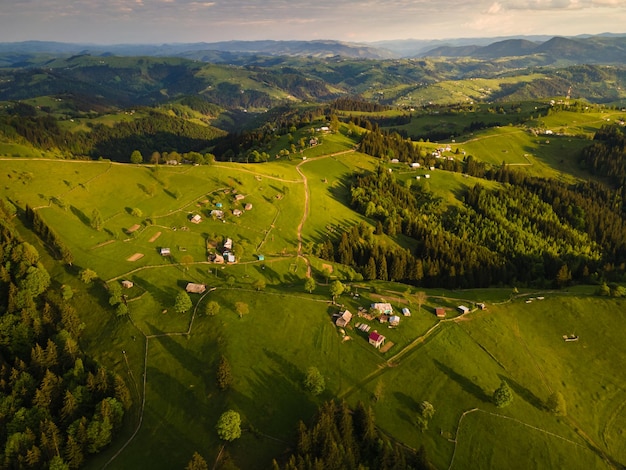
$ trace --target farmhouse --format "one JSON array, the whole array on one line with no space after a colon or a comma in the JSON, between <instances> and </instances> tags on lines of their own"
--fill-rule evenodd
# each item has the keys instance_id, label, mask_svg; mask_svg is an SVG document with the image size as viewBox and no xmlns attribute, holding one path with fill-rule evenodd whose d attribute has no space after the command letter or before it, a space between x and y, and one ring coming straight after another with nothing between
<instances>
[{"instance_id":1,"label":"farmhouse","mask_svg":"<svg viewBox=\"0 0 626 470\"><path fill-rule=\"evenodd\" d=\"M192 283L188 283L186 286L186 292L189 293L194 293L201 294L205 292L206 290L206 285L204 284Z\"/></svg>"},{"instance_id":2,"label":"farmhouse","mask_svg":"<svg viewBox=\"0 0 626 470\"><path fill-rule=\"evenodd\" d=\"M233 215L238 217L242 215L242 211L239 209L234 209L232 212Z\"/></svg>"},{"instance_id":3,"label":"farmhouse","mask_svg":"<svg viewBox=\"0 0 626 470\"><path fill-rule=\"evenodd\" d=\"M246 197L242 194L236 194L234 197L235 201L240 201L244 199Z\"/></svg>"},{"instance_id":4,"label":"farmhouse","mask_svg":"<svg viewBox=\"0 0 626 470\"><path fill-rule=\"evenodd\" d=\"M248 211L252 210L253 206L251 203L247 203L244 208L247 212Z\"/></svg>"},{"instance_id":5,"label":"farmhouse","mask_svg":"<svg viewBox=\"0 0 626 470\"><path fill-rule=\"evenodd\" d=\"M437 307L435 310L435 313L438 318L445 318L446 314L445 308L441 307Z\"/></svg>"},{"instance_id":6,"label":"farmhouse","mask_svg":"<svg viewBox=\"0 0 626 470\"><path fill-rule=\"evenodd\" d=\"M411 316L411 313L409 309L405 307L406 308L402 308L402 314L405 316Z\"/></svg>"},{"instance_id":7,"label":"farmhouse","mask_svg":"<svg viewBox=\"0 0 626 470\"><path fill-rule=\"evenodd\" d=\"M208 261L219 264L223 264L224 262L224 258L221 254L217 253L213 254L212 252L208 257Z\"/></svg>"},{"instance_id":8,"label":"farmhouse","mask_svg":"<svg viewBox=\"0 0 626 470\"><path fill-rule=\"evenodd\" d=\"M335 324L339 327L346 327L351 320L352 318L352 314L349 310L344 310L337 319Z\"/></svg>"},{"instance_id":9,"label":"farmhouse","mask_svg":"<svg viewBox=\"0 0 626 470\"><path fill-rule=\"evenodd\" d=\"M389 317L389 325L392 326L397 326L400 322L400 317L396 315L393 315Z\"/></svg>"},{"instance_id":10,"label":"farmhouse","mask_svg":"<svg viewBox=\"0 0 626 470\"><path fill-rule=\"evenodd\" d=\"M169 247L164 247L160 248L160 255L163 256L169 256L171 255L171 251Z\"/></svg>"},{"instance_id":11,"label":"farmhouse","mask_svg":"<svg viewBox=\"0 0 626 470\"><path fill-rule=\"evenodd\" d=\"M369 336L369 344L373 345L375 348L379 348L384 344L385 338L384 336L380 334L375 330L375 331L371 332Z\"/></svg>"},{"instance_id":12,"label":"farmhouse","mask_svg":"<svg viewBox=\"0 0 626 470\"><path fill-rule=\"evenodd\" d=\"M202 221L202 217L198 214L194 214L190 219L191 222L195 224L198 224Z\"/></svg>"},{"instance_id":13,"label":"farmhouse","mask_svg":"<svg viewBox=\"0 0 626 470\"><path fill-rule=\"evenodd\" d=\"M463 314L467 313L471 310L469 308L463 305L461 305L456 308Z\"/></svg>"},{"instance_id":14,"label":"farmhouse","mask_svg":"<svg viewBox=\"0 0 626 470\"><path fill-rule=\"evenodd\" d=\"M387 303L375 303L371 304L371 309L377 310L382 314L389 314L393 313L393 310L391 304Z\"/></svg>"},{"instance_id":15,"label":"farmhouse","mask_svg":"<svg viewBox=\"0 0 626 470\"><path fill-rule=\"evenodd\" d=\"M134 285L135 284L131 281L127 280L123 280L121 283L122 287L125 288L132 288Z\"/></svg>"},{"instance_id":16,"label":"farmhouse","mask_svg":"<svg viewBox=\"0 0 626 470\"><path fill-rule=\"evenodd\" d=\"M232 250L233 244L233 243L232 239L228 238L227 237L223 244L223 248L226 250Z\"/></svg>"},{"instance_id":17,"label":"farmhouse","mask_svg":"<svg viewBox=\"0 0 626 470\"><path fill-rule=\"evenodd\" d=\"M234 263L236 262L236 258L234 254L229 251L224 251L223 254L223 258L226 262L230 263Z\"/></svg>"}]
</instances>

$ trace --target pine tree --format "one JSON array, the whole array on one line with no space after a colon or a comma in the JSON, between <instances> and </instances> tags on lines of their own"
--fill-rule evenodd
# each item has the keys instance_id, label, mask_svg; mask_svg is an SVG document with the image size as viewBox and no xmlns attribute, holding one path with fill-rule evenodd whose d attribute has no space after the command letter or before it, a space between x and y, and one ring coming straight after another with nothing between
<instances>
[{"instance_id":1,"label":"pine tree","mask_svg":"<svg viewBox=\"0 0 626 470\"><path fill-rule=\"evenodd\" d=\"M232 384L233 379L230 364L225 355L221 355L217 370L217 383L219 388L223 391L228 389Z\"/></svg>"}]
</instances>

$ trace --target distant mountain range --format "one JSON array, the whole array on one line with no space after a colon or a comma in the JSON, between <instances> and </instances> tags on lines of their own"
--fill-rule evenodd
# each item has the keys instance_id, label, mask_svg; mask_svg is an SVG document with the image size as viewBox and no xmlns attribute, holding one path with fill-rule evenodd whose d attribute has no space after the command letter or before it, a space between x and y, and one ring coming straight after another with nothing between
<instances>
[{"instance_id":1,"label":"distant mountain range","mask_svg":"<svg viewBox=\"0 0 626 470\"><path fill-rule=\"evenodd\" d=\"M419 56L442 57L470 57L480 59L497 59L505 57L510 57L536 55L542 55L551 59L556 62L564 61L582 63L626 63L626 36L611 37L603 36L595 36L584 38L574 38L554 37L544 41L533 41L526 39L508 39L496 42L483 46L474 45L452 46L442 46L429 50Z\"/></svg>"},{"instance_id":2,"label":"distant mountain range","mask_svg":"<svg viewBox=\"0 0 626 470\"><path fill-rule=\"evenodd\" d=\"M465 38L445 40L404 40L369 43L350 43L330 40L322 41L232 41L208 43L164 44L129 44L103 45L32 41L12 43L0 43L0 66L24 66L35 56L46 56L95 55L179 57L213 63L241 63L253 57L301 57L320 58L339 57L381 60L386 59L440 57L462 57L491 60L507 57L538 56L544 64L556 63L560 64L589 63L626 64L626 35L607 34L602 35L569 37L534 36L493 38Z\"/></svg>"}]
</instances>

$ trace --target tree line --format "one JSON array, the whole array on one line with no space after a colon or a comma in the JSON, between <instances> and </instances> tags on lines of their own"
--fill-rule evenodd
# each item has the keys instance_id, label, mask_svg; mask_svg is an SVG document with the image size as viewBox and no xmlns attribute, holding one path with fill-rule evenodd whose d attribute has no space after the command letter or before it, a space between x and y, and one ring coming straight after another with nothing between
<instances>
[{"instance_id":1,"label":"tree line","mask_svg":"<svg viewBox=\"0 0 626 470\"><path fill-rule=\"evenodd\" d=\"M484 287L503 283L540 286L552 285L563 286L570 282L615 281L624 278L626 261L626 214L613 208L621 206L619 195L610 189L593 182L568 184L551 179L532 177L505 167L495 169L475 168L487 178L503 183L501 187L490 190L478 183L461 194L463 206L447 206L431 194L426 184L413 184L411 180L400 182L380 165L375 171L355 174L350 182L351 207L373 221L375 228L365 223L351 227L336 236L321 241L312 248L315 255L353 267L367 279L391 280L430 287L443 286L454 288ZM404 236L402 246L388 243L383 235L396 239Z\"/></svg>"},{"instance_id":2,"label":"tree line","mask_svg":"<svg viewBox=\"0 0 626 470\"><path fill-rule=\"evenodd\" d=\"M0 115L0 134L18 142L29 143L35 147L44 150L57 149L71 158L79 158L83 156L89 158L106 158L127 163L132 152L137 149L144 155L149 155L156 151L161 152L204 152L214 145L216 140L224 136L225 132L213 127L197 124L181 118L168 115L155 109L147 109L147 116L125 122L119 122L112 126L88 123L90 130L73 132L62 130L58 121L53 115L32 115L24 110L10 115Z\"/></svg>"},{"instance_id":3,"label":"tree line","mask_svg":"<svg viewBox=\"0 0 626 470\"><path fill-rule=\"evenodd\" d=\"M40 468L71 469L80 468L90 454L98 453L110 443L131 404L131 396L122 378L97 363L83 352L80 346L80 338L84 326L71 304L67 289L61 289L62 294L50 286L50 277L41 263L36 248L22 240L9 222L12 212L9 205L0 200L0 378L0 455L0 468Z\"/></svg>"},{"instance_id":4,"label":"tree line","mask_svg":"<svg viewBox=\"0 0 626 470\"><path fill-rule=\"evenodd\" d=\"M400 469L405 470L427 470L433 468L428 461L423 447L416 452L391 440L376 427L374 412L360 401L352 411L344 401L338 403L330 401L322 404L314 421L310 426L306 426L301 420L298 425L296 450L281 464L274 460L273 469L278 470L315 470L319 469L334 470L347 470L369 468L384 470Z\"/></svg>"}]
</instances>

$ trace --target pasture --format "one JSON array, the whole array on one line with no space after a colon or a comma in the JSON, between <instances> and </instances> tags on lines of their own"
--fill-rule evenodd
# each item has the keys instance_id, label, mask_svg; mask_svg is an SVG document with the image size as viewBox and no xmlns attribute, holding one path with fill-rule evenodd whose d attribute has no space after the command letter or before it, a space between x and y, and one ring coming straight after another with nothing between
<instances>
[{"instance_id":1,"label":"pasture","mask_svg":"<svg viewBox=\"0 0 626 470\"><path fill-rule=\"evenodd\" d=\"M461 291L427 290L427 301L420 309L403 285L381 282L352 284L336 301L352 312L383 300L391 302L396 312L408 304L413 316L402 318L397 328L355 316L343 333L332 322L340 307L333 305L320 260L310 259L318 285L311 295L303 289L308 264L298 255L298 241L315 242L337 227L367 221L349 209L346 176L358 169L374 168L376 160L356 152L320 158L349 145L340 135L327 154L320 148L306 160L279 161L261 165L216 164L211 166L136 166L97 162L13 160L0 175L1 192L18 206L35 206L44 220L57 231L75 256L75 266L66 269L52 262L38 244L57 287L68 282L76 291L74 302L86 327L83 342L93 356L126 377L135 402L120 438L88 468L167 468L182 468L197 450L212 464L222 448L213 428L220 414L231 407L242 413L244 432L241 439L225 447L239 468L270 468L271 460L292 445L298 420L309 421L322 400L339 397L353 406L360 399L373 407L379 427L392 438L415 449L423 445L436 468L606 468L626 461L623 433L626 379L623 375L626 301L594 297L583 291L512 294L511 289ZM525 161L518 149L530 143L527 133L513 127L490 131L489 138L458 145L498 164L504 154L511 164ZM96 271L104 282L131 280L136 284L128 293L129 316L116 318L103 282L96 282L86 290L74 274L86 266ZM444 198L446 187L459 193L472 179L437 171L429 183ZM209 286L207 294L191 294L193 310L179 314L174 308L175 297L191 281ZM219 248L225 236L233 240L238 263L221 265L207 262L208 251ZM317 398L306 392L301 381L308 366L316 366L326 379L326 391ZM228 356L234 380L230 391L219 391L214 374L220 355ZM355 323L366 323L386 336L393 346L386 354L375 349ZM513 404L497 410L490 397L504 378L516 394ZM436 411L426 430L420 430L414 417L422 400L431 401ZM545 409L549 395L561 391L567 403L567 416L556 416ZM488 305L461 317L455 308L462 303L473 308L478 301ZM219 314L208 317L203 307L212 299L221 306ZM102 215L103 229L95 230L90 224L94 208ZM305 213L305 177L310 198L302 233L297 230ZM443 322L433 315L437 305L449 309ZM225 214L224 221L209 215L220 203ZM251 202L252 208L235 217L231 211ZM250 313L238 315L236 302L247 303ZM563 335L578 334L578 342L564 342ZM159 247L170 247L171 256L160 256ZM188 219L197 212L203 217L198 225ZM345 280L345 271L338 267L333 274ZM264 280L266 287L255 290L255 280ZM128 261L136 252L145 255L136 261ZM242 201L235 201L234 192L246 195ZM410 171L399 178L414 178Z\"/></svg>"}]
</instances>

